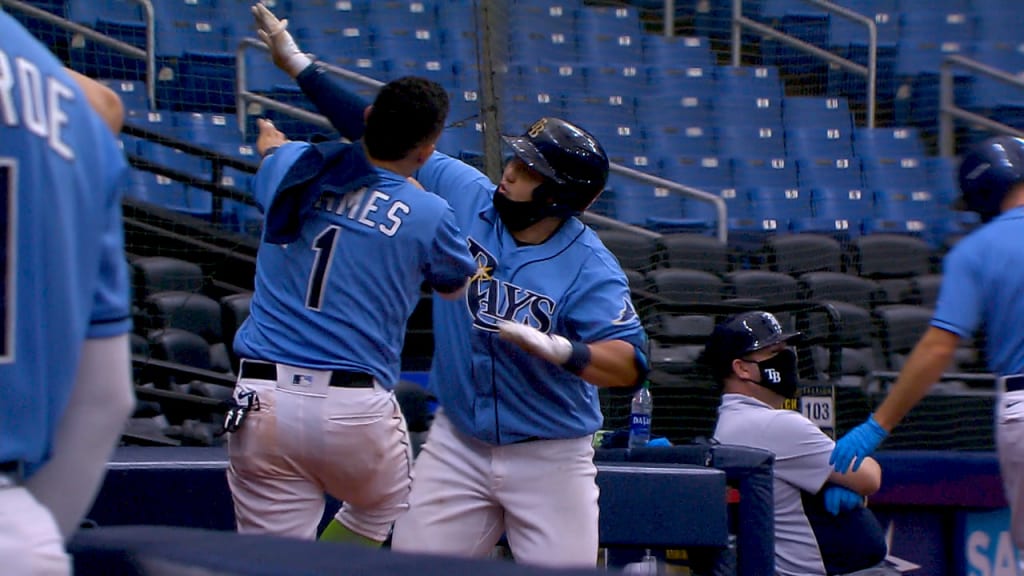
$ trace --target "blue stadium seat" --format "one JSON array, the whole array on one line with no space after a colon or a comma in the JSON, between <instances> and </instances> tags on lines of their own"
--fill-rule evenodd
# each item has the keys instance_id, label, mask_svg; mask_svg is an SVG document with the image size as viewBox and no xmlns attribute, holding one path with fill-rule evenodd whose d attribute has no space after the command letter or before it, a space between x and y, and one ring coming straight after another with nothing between
<instances>
[{"instance_id":1,"label":"blue stadium seat","mask_svg":"<svg viewBox=\"0 0 1024 576\"><path fill-rule=\"evenodd\" d=\"M852 118L847 98L837 97L787 96L783 99L782 106L783 117L787 131L792 128L836 128L849 131L852 127Z\"/></svg>"},{"instance_id":2,"label":"blue stadium seat","mask_svg":"<svg viewBox=\"0 0 1024 576\"><path fill-rule=\"evenodd\" d=\"M719 155L718 142L715 128L710 126L677 124L673 123L657 124L645 124L641 122L640 126L646 126L644 133L647 151L651 154L658 154L662 151L671 151L671 155L690 156L696 157L703 155L715 156Z\"/></svg>"},{"instance_id":3,"label":"blue stadium seat","mask_svg":"<svg viewBox=\"0 0 1024 576\"><path fill-rule=\"evenodd\" d=\"M924 149L918 129L911 127L879 128L862 128L855 128L853 141L855 153L863 158L886 158L890 159L911 158L921 158L925 156Z\"/></svg>"},{"instance_id":4,"label":"blue stadium seat","mask_svg":"<svg viewBox=\"0 0 1024 576\"><path fill-rule=\"evenodd\" d=\"M964 53L974 40L973 22L968 11L944 12L938 7L930 7L919 11L903 10L901 16L902 20L897 57L897 75L906 76L913 76L923 72L938 73L943 59L948 55Z\"/></svg>"},{"instance_id":5,"label":"blue stadium seat","mask_svg":"<svg viewBox=\"0 0 1024 576\"><path fill-rule=\"evenodd\" d=\"M185 50L178 61L177 74L177 89L181 91L177 98L172 99L171 105L174 109L216 112L228 112L236 109L236 54L225 52L204 52Z\"/></svg>"},{"instance_id":6,"label":"blue stadium seat","mask_svg":"<svg viewBox=\"0 0 1024 576\"><path fill-rule=\"evenodd\" d=\"M195 112L179 112L172 115L175 131L181 139L200 145L225 143L231 145L241 142L241 133L237 118L234 114L218 114Z\"/></svg>"},{"instance_id":7,"label":"blue stadium seat","mask_svg":"<svg viewBox=\"0 0 1024 576\"><path fill-rule=\"evenodd\" d=\"M798 188L754 187L749 190L752 212L758 219L776 219L780 224L777 228L787 230L792 220L811 218L813 214L811 198L809 191L803 191Z\"/></svg>"},{"instance_id":8,"label":"blue stadium seat","mask_svg":"<svg viewBox=\"0 0 1024 576\"><path fill-rule=\"evenodd\" d=\"M878 43L882 45L894 45L898 42L901 21L899 15L900 9L898 0L844 0L843 6L855 11L873 18L876 26ZM850 19L835 15L830 18L830 44L834 46L847 46L852 43L864 45L868 44L868 28Z\"/></svg>"},{"instance_id":9,"label":"blue stadium seat","mask_svg":"<svg viewBox=\"0 0 1024 576\"><path fill-rule=\"evenodd\" d=\"M909 157L897 160L864 158L863 163L863 172L866 188L877 192L881 190L892 191L916 191L929 190L929 180L924 164L924 157L915 158Z\"/></svg>"},{"instance_id":10,"label":"blue stadium seat","mask_svg":"<svg viewBox=\"0 0 1024 576\"><path fill-rule=\"evenodd\" d=\"M1024 89L996 79L984 74L978 73L974 77L971 93L970 105L976 108L991 109L1009 103L1019 104L1024 101ZM1024 56L1019 45L1014 43L982 41L975 44L973 52L973 58L987 65L1015 76L1020 77L1024 72Z\"/></svg>"},{"instance_id":11,"label":"blue stadium seat","mask_svg":"<svg viewBox=\"0 0 1024 576\"><path fill-rule=\"evenodd\" d=\"M645 143L644 134L637 124L614 124L602 122L595 122L594 116L585 114L577 114L576 110L572 109L567 111L566 119L580 126L595 136L603 147L611 162L632 167L649 165L647 158L648 153Z\"/></svg>"},{"instance_id":12,"label":"blue stadium seat","mask_svg":"<svg viewBox=\"0 0 1024 576\"><path fill-rule=\"evenodd\" d=\"M775 27L783 33L813 45L823 47L828 45L830 16L826 13L798 0L794 4L799 4L779 19ZM777 67L787 77L807 75L825 76L828 71L828 64L823 60L798 49L786 45L776 40L765 39L760 46L764 64Z\"/></svg>"},{"instance_id":13,"label":"blue stadium seat","mask_svg":"<svg viewBox=\"0 0 1024 576\"><path fill-rule=\"evenodd\" d=\"M393 71L396 76L415 74L421 67L419 62L434 63L436 68L440 68L440 63L443 59L442 40L436 29L403 27L386 27L379 25L369 29L377 58L392 61L397 69Z\"/></svg>"},{"instance_id":14,"label":"blue stadium seat","mask_svg":"<svg viewBox=\"0 0 1024 576\"><path fill-rule=\"evenodd\" d=\"M722 95L741 94L757 98L771 98L780 101L783 95L783 89L778 68L770 66L716 66L715 70L716 80Z\"/></svg>"},{"instance_id":15,"label":"blue stadium seat","mask_svg":"<svg viewBox=\"0 0 1024 576\"><path fill-rule=\"evenodd\" d=\"M147 140L139 140L137 146L138 155L150 162L191 176L196 179L200 179L209 181L211 173L211 164L207 159L180 151L176 149Z\"/></svg>"},{"instance_id":16,"label":"blue stadium seat","mask_svg":"<svg viewBox=\"0 0 1024 576\"><path fill-rule=\"evenodd\" d=\"M694 66L667 68L661 68L652 66L646 68L647 81L650 89L646 97L656 97L689 98L709 102L719 94L713 68Z\"/></svg>"},{"instance_id":17,"label":"blue stadium seat","mask_svg":"<svg viewBox=\"0 0 1024 576\"><path fill-rule=\"evenodd\" d=\"M465 155L483 157L483 137L480 124L477 120L471 119L446 128L442 133L436 148L444 153L454 157L461 157Z\"/></svg>"},{"instance_id":18,"label":"blue stadium seat","mask_svg":"<svg viewBox=\"0 0 1024 576\"><path fill-rule=\"evenodd\" d=\"M720 153L724 156L730 158L755 159L765 160L772 159L784 159L786 155L785 135L782 129L769 127L758 127L754 125L732 125L718 128L718 140Z\"/></svg>"},{"instance_id":19,"label":"blue stadium seat","mask_svg":"<svg viewBox=\"0 0 1024 576\"><path fill-rule=\"evenodd\" d=\"M681 195L672 192L666 188L658 187L613 173L610 177L606 191L602 195L602 207L610 212L605 215L626 223L647 228L651 223L647 220L652 217L659 217L681 221L683 216L683 199Z\"/></svg>"},{"instance_id":20,"label":"blue stadium seat","mask_svg":"<svg viewBox=\"0 0 1024 576\"><path fill-rule=\"evenodd\" d=\"M175 211L200 217L208 217L212 212L212 195L207 192L191 188L184 184L152 173L132 169L127 196L158 205Z\"/></svg>"},{"instance_id":21,"label":"blue stadium seat","mask_svg":"<svg viewBox=\"0 0 1024 576\"><path fill-rule=\"evenodd\" d=\"M762 96L755 96L738 93L732 94L722 94L713 101L714 120L717 126L724 128L767 128L779 133L783 132L784 127L781 103L781 99Z\"/></svg>"},{"instance_id":22,"label":"blue stadium seat","mask_svg":"<svg viewBox=\"0 0 1024 576\"><path fill-rule=\"evenodd\" d=\"M695 36L675 36L667 37L657 34L649 33L642 35L643 54L644 64L651 67L664 69L673 68L682 68L694 66L704 68L709 68L715 65L714 58L707 38Z\"/></svg>"},{"instance_id":23,"label":"blue stadium seat","mask_svg":"<svg viewBox=\"0 0 1024 576\"><path fill-rule=\"evenodd\" d=\"M831 188L843 190L862 190L864 186L862 174L862 164L860 158L837 158L831 159L820 158L816 159L797 159L797 166L800 184L804 188Z\"/></svg>"},{"instance_id":24,"label":"blue stadium seat","mask_svg":"<svg viewBox=\"0 0 1024 576\"><path fill-rule=\"evenodd\" d=\"M290 23L289 28L295 30L306 30L315 31L345 26L365 27L373 0L348 0L339 2L288 2L282 11L280 6L274 8L279 17L287 17Z\"/></svg>"},{"instance_id":25,"label":"blue stadium seat","mask_svg":"<svg viewBox=\"0 0 1024 576\"><path fill-rule=\"evenodd\" d=\"M798 189L800 185L798 178L797 165L795 161L788 161L782 158L767 160L745 158L741 159L737 158L733 162L734 181L737 188L743 190L752 190L756 188L774 189L781 190Z\"/></svg>"},{"instance_id":26,"label":"blue stadium seat","mask_svg":"<svg viewBox=\"0 0 1024 576\"><path fill-rule=\"evenodd\" d=\"M126 110L144 111L149 109L149 105L146 87L144 82L136 80L121 80L101 79L100 82L118 94Z\"/></svg>"},{"instance_id":27,"label":"blue stadium seat","mask_svg":"<svg viewBox=\"0 0 1024 576\"><path fill-rule=\"evenodd\" d=\"M951 158L940 156L934 156L924 158L925 169L928 176L929 188L934 195L937 203L944 206L950 206L959 195L957 163Z\"/></svg>"},{"instance_id":28,"label":"blue stadium seat","mask_svg":"<svg viewBox=\"0 0 1024 576\"><path fill-rule=\"evenodd\" d=\"M586 92L586 80L582 68L572 65L560 65L537 64L529 65L515 66L509 75L509 81L514 82L515 86L510 88L518 93L531 95L547 95L551 100L558 99L564 103L567 98L578 97Z\"/></svg>"},{"instance_id":29,"label":"blue stadium seat","mask_svg":"<svg viewBox=\"0 0 1024 576\"><path fill-rule=\"evenodd\" d=\"M177 131L172 113L164 111L129 110L125 119L125 123L139 128L172 137L177 137Z\"/></svg>"},{"instance_id":30,"label":"blue stadium seat","mask_svg":"<svg viewBox=\"0 0 1024 576\"><path fill-rule=\"evenodd\" d=\"M587 88L587 95L605 98L612 96L628 97L634 100L643 98L649 88L645 68L631 65L610 65L582 66Z\"/></svg>"},{"instance_id":31,"label":"blue stadium seat","mask_svg":"<svg viewBox=\"0 0 1024 576\"><path fill-rule=\"evenodd\" d=\"M143 23L143 14L140 3L135 0L67 0L67 17L74 22L87 25L93 25L98 19Z\"/></svg>"},{"instance_id":32,"label":"blue stadium seat","mask_svg":"<svg viewBox=\"0 0 1024 576\"><path fill-rule=\"evenodd\" d=\"M367 23L372 27L395 27L435 31L440 29L438 0L377 0L369 3L366 13Z\"/></svg>"},{"instance_id":33,"label":"blue stadium seat","mask_svg":"<svg viewBox=\"0 0 1024 576\"><path fill-rule=\"evenodd\" d=\"M658 168L659 174L666 179L721 197L726 201L730 214L746 213L749 207L748 197L738 192L733 179L732 163L728 158L707 156L694 157L688 156L676 156L662 159ZM686 199L684 206L684 214L689 218L705 219L711 226L715 221L714 208L710 203L698 200Z\"/></svg>"},{"instance_id":34,"label":"blue stadium seat","mask_svg":"<svg viewBox=\"0 0 1024 576\"><path fill-rule=\"evenodd\" d=\"M677 130L692 126L702 127L705 133L711 133L714 129L710 100L698 97L647 96L638 99L636 113L638 122L649 129L673 128ZM715 155L710 153L706 155Z\"/></svg>"},{"instance_id":35,"label":"blue stadium seat","mask_svg":"<svg viewBox=\"0 0 1024 576\"><path fill-rule=\"evenodd\" d=\"M787 128L785 135L787 154L792 158L803 159L830 158L851 158L853 154L851 128L817 128Z\"/></svg>"},{"instance_id":36,"label":"blue stadium seat","mask_svg":"<svg viewBox=\"0 0 1024 576\"><path fill-rule=\"evenodd\" d=\"M539 118L546 117L557 117L564 118L567 114L561 98L552 98L549 94L517 94L505 98L501 109L503 131L510 133L522 133ZM450 113L449 118L454 117Z\"/></svg>"},{"instance_id":37,"label":"blue stadium seat","mask_svg":"<svg viewBox=\"0 0 1024 576\"><path fill-rule=\"evenodd\" d=\"M361 60L375 61L379 56L374 48L374 41L368 28L351 23L345 22L345 25L328 27L322 24L319 28L295 28L294 34L296 39L306 52L315 54L324 61L342 68L349 69L355 69ZM255 51L268 61L268 55L262 51Z\"/></svg>"},{"instance_id":38,"label":"blue stadium seat","mask_svg":"<svg viewBox=\"0 0 1024 576\"><path fill-rule=\"evenodd\" d=\"M972 11L976 18L975 37L980 40L991 42L1007 42L1013 44L1019 43L1021 37L1020 33L1024 23L1024 14L1020 9L1019 3L1014 0L986 0L978 2L973 2Z\"/></svg>"},{"instance_id":39,"label":"blue stadium seat","mask_svg":"<svg viewBox=\"0 0 1024 576\"><path fill-rule=\"evenodd\" d=\"M227 41L228 33L217 11L215 0L166 0L153 3L156 53L163 56L178 56L187 51L233 53L235 46L229 47Z\"/></svg>"},{"instance_id":40,"label":"blue stadium seat","mask_svg":"<svg viewBox=\"0 0 1024 576\"><path fill-rule=\"evenodd\" d=\"M629 6L617 6L615 7L587 7L577 12L575 36L579 39L581 61L596 64L629 64L638 66L643 63L643 46L641 38L643 33L637 8Z\"/></svg>"},{"instance_id":41,"label":"blue stadium seat","mask_svg":"<svg viewBox=\"0 0 1024 576\"><path fill-rule=\"evenodd\" d=\"M810 193L812 207L815 217L830 220L846 220L852 223L849 229L859 229L862 220L874 217L874 197L869 193L861 190L842 188L813 188Z\"/></svg>"}]
</instances>

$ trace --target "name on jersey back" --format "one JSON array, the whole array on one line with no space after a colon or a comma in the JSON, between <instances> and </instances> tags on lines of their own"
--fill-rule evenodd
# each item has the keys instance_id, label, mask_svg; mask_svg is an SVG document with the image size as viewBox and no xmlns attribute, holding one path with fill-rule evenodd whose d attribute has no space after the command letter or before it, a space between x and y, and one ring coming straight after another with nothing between
<instances>
[{"instance_id":1,"label":"name on jersey back","mask_svg":"<svg viewBox=\"0 0 1024 576\"><path fill-rule=\"evenodd\" d=\"M50 148L67 160L75 159L73 150L63 139L62 131L70 120L64 106L76 99L76 92L61 78L44 75L34 63L20 57L11 58L6 52L0 50L0 117L6 127L23 125L30 132L45 140Z\"/></svg>"}]
</instances>

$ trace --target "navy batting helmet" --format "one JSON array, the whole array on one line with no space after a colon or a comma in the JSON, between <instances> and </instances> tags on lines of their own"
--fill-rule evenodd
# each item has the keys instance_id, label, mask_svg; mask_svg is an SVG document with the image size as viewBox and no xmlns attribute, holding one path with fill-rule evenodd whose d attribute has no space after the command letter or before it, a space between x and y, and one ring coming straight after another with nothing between
<instances>
[{"instance_id":1,"label":"navy batting helmet","mask_svg":"<svg viewBox=\"0 0 1024 576\"><path fill-rule=\"evenodd\" d=\"M744 357L752 352L783 342L788 342L802 335L798 332L785 332L774 315L763 311L748 311L731 316L717 325L707 340L703 357L705 362L712 371L716 379L720 380L730 373L732 360Z\"/></svg>"},{"instance_id":2,"label":"navy batting helmet","mask_svg":"<svg viewBox=\"0 0 1024 576\"><path fill-rule=\"evenodd\" d=\"M957 204L959 208L979 213L983 221L987 221L1001 213L1001 205L1008 192L1015 186L1024 182L1024 140L1006 135L990 138L971 148L964 156L959 169L959 183L961 196Z\"/></svg>"},{"instance_id":3,"label":"navy batting helmet","mask_svg":"<svg viewBox=\"0 0 1024 576\"><path fill-rule=\"evenodd\" d=\"M604 150L595 137L578 126L557 118L544 117L534 123L522 136L504 137L518 158L551 182L553 186L546 183L538 189L539 194L550 198L552 211L566 214L575 214L586 210L603 190L607 182L609 170L609 160Z\"/></svg>"}]
</instances>

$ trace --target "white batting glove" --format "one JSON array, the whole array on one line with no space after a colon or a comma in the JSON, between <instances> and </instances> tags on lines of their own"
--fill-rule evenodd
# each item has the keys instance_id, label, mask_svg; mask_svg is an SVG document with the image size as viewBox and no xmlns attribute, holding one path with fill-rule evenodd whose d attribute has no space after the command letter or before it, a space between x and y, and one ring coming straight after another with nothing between
<instances>
[{"instance_id":1,"label":"white batting glove","mask_svg":"<svg viewBox=\"0 0 1024 576\"><path fill-rule=\"evenodd\" d=\"M287 30L288 19L278 19L263 3L256 3L251 10L256 23L258 36L270 50L274 64L294 78L304 69L312 63L312 59L300 50L292 36Z\"/></svg>"},{"instance_id":2,"label":"white batting glove","mask_svg":"<svg viewBox=\"0 0 1024 576\"><path fill-rule=\"evenodd\" d=\"M572 353L573 347L569 340L559 335L548 335L528 325L505 321L498 321L499 335L501 339L515 344L529 353L560 366L568 361Z\"/></svg>"}]
</instances>

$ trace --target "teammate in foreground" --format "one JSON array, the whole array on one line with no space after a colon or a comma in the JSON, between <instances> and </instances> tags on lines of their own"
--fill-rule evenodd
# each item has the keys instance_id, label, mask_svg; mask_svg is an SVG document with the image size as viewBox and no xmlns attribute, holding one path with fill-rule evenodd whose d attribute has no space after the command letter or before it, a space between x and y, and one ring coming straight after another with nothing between
<instances>
[{"instance_id":1,"label":"teammate in foreground","mask_svg":"<svg viewBox=\"0 0 1024 576\"><path fill-rule=\"evenodd\" d=\"M70 76L58 60L9 15L0 12L0 99L0 230L2 278L0 282L0 381L4 385L0 405L0 553L4 574L71 574L71 564L63 543L78 527L103 479L106 465L133 407L128 334L131 328L128 274L124 254L119 183L127 164L111 130L97 112L120 124L120 107L109 105L117 96L86 76ZM108 102L100 111L89 106L95 96Z\"/></svg>"},{"instance_id":2,"label":"teammate in foreground","mask_svg":"<svg viewBox=\"0 0 1024 576\"><path fill-rule=\"evenodd\" d=\"M488 556L504 532L517 561L536 565L583 566L595 564L598 547L598 494L591 436L602 424L596 386L635 386L646 376L645 334L633 309L624 272L593 231L576 218L604 190L609 162L599 143L581 128L559 119L543 118L521 137L505 138L515 155L497 185L473 167L436 152L415 175L425 188L449 200L468 241L477 268L463 301L434 301L433 313L436 348L430 380L441 406L416 465L409 511L395 522L394 550L465 556ZM303 90L346 138L358 139L363 127L338 114L356 100L298 49L281 21L260 4L253 8L275 63L296 79Z\"/></svg>"},{"instance_id":3,"label":"teammate in foreground","mask_svg":"<svg viewBox=\"0 0 1024 576\"><path fill-rule=\"evenodd\" d=\"M447 299L460 296L474 267L449 205L406 180L431 156L448 111L448 96L437 83L409 76L386 84L366 114L366 137L359 143L326 142L316 145L289 141L268 122L262 119L257 147L264 158L253 182L253 192L265 217L250 315L235 336L234 349L241 361L235 396L241 421L230 435L228 477L240 533L265 533L313 539L325 506L324 491L345 503L321 538L378 545L388 536L395 518L407 508L413 461L405 421L392 391L398 381L406 323L419 299L424 282Z\"/></svg>"},{"instance_id":4,"label":"teammate in foreground","mask_svg":"<svg viewBox=\"0 0 1024 576\"><path fill-rule=\"evenodd\" d=\"M1005 491L1012 512L1011 531L1017 549L1024 550L1024 383L1024 332L1020 327L1024 312L1024 248L1018 240L1024 237L1024 140L1005 136L988 138L964 155L959 170L960 204L967 210L977 212L985 224L961 240L944 258L942 287L931 325L915 347L886 398L873 415L838 441L832 459L836 469L857 468L865 457L873 453L896 425L928 392L949 366L962 339L969 338L983 325L986 333L986 355L989 370L997 376L998 389L1001 394L996 413L996 433L998 454Z\"/></svg>"},{"instance_id":5,"label":"teammate in foreground","mask_svg":"<svg viewBox=\"0 0 1024 576\"><path fill-rule=\"evenodd\" d=\"M763 311L751 311L734 315L716 326L706 345L704 359L723 392L714 438L722 443L763 449L775 454L773 487L775 522L775 552L776 574L787 576L821 576L837 574L882 575L898 573L881 564L887 552L883 531L871 512L863 507L865 497L876 492L880 487L881 469L871 458L857 472L841 473L833 471L828 461L834 444L829 437L799 412L782 408L784 399L795 396L798 384L796 354L787 345L800 333L785 333L773 315Z\"/></svg>"}]
</instances>

